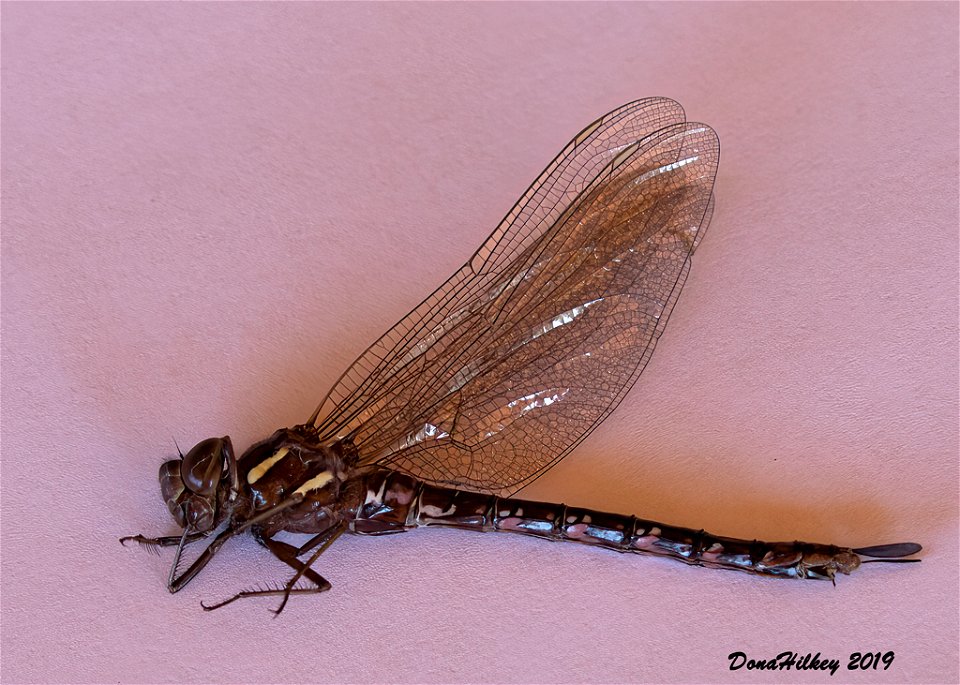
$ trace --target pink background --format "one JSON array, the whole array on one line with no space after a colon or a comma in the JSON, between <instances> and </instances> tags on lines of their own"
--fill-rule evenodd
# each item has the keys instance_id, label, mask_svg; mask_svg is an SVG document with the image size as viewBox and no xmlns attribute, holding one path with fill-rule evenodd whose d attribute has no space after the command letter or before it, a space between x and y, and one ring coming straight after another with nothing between
<instances>
[{"instance_id":1,"label":"pink background","mask_svg":"<svg viewBox=\"0 0 960 685\"><path fill-rule=\"evenodd\" d=\"M958 183L957 4L320 5L5 4L3 8L2 465L2 680L6 682L340 681L957 682L958 630ZM197 580L175 597L163 589L170 552L158 558L117 544L121 534L173 532L154 475L161 460L207 436L229 433L241 449L280 426L301 422L350 360L466 259L551 157L585 124L623 102L647 95L670 95L719 132L723 148L714 220L670 325L646 373L619 409L575 454L527 490L526 496L627 512L729 535L862 545L915 539L926 546L919 566L872 565L836 585L768 580L520 537L437 530L379 539L342 538L317 564L335 588L323 597L294 602L279 620L272 620L273 600L249 601L206 615L198 605L261 580L285 580L285 570L250 540L230 544ZM727 654L738 650L765 659L785 650L820 652L843 663L838 674L728 672ZM846 672L847 655L859 651L896 651L890 671Z\"/></svg>"}]
</instances>

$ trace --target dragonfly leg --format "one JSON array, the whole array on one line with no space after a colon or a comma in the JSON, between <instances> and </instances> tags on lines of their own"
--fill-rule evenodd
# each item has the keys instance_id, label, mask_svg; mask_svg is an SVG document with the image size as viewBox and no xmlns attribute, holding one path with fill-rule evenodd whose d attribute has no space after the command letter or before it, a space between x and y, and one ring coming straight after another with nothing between
<instances>
[{"instance_id":1,"label":"dragonfly leg","mask_svg":"<svg viewBox=\"0 0 960 685\"><path fill-rule=\"evenodd\" d=\"M274 612L278 615L283 610L295 585L302 575L313 581L311 574L316 575L324 582L325 588L314 581L317 586L314 591L320 593L330 589L330 584L316 573L311 567L316 560L346 529L346 524L342 522L337 525L315 536L299 548L290 548L294 555L294 559L299 568L288 560L283 560L298 571L286 585L284 597L280 605ZM297 557L315 547L318 548L305 563L299 561Z\"/></svg>"},{"instance_id":2,"label":"dragonfly leg","mask_svg":"<svg viewBox=\"0 0 960 685\"><path fill-rule=\"evenodd\" d=\"M201 601L201 605L204 610L209 611L220 608L239 599L255 597L276 596L282 596L286 597L293 594L314 594L319 591L314 588L295 588L291 589L275 588L266 589L244 590L227 599L215 604L208 605Z\"/></svg>"},{"instance_id":3,"label":"dragonfly leg","mask_svg":"<svg viewBox=\"0 0 960 685\"><path fill-rule=\"evenodd\" d=\"M139 534L132 536L124 536L119 539L120 543L126 546L126 543L130 541L135 542L144 547L158 546L162 547L171 546L178 546L183 535L173 536L163 536L151 538ZM184 544L190 544L207 536L203 533L192 533L187 536Z\"/></svg>"},{"instance_id":4,"label":"dragonfly leg","mask_svg":"<svg viewBox=\"0 0 960 685\"><path fill-rule=\"evenodd\" d=\"M316 559L345 529L345 525L341 524L316 535L299 548L275 539L254 534L258 541L270 550L274 556L288 565L297 572L285 587L261 588L242 591L227 599L212 605L201 603L204 609L209 611L226 605L243 598L274 596L282 596L283 600L274 613L279 614L285 606L291 594L318 594L331 589L331 585L325 578L309 567ZM320 547L307 562L299 561L298 556L319 545ZM293 587L302 576L312 583L314 587Z\"/></svg>"},{"instance_id":5,"label":"dragonfly leg","mask_svg":"<svg viewBox=\"0 0 960 685\"><path fill-rule=\"evenodd\" d=\"M295 556L299 557L303 555L319 545L323 545L325 550L346 528L346 524L342 523L316 535L298 548L295 548Z\"/></svg>"},{"instance_id":6,"label":"dragonfly leg","mask_svg":"<svg viewBox=\"0 0 960 685\"><path fill-rule=\"evenodd\" d=\"M231 537L235 535L235 531L231 529L226 529L216 536L212 542L202 551L199 557L178 577L176 575L180 562L182 549L194 534L185 532L180 540L178 550L170 571L168 582L168 590L173 594L181 589L195 577L213 557L226 541Z\"/></svg>"}]
</instances>

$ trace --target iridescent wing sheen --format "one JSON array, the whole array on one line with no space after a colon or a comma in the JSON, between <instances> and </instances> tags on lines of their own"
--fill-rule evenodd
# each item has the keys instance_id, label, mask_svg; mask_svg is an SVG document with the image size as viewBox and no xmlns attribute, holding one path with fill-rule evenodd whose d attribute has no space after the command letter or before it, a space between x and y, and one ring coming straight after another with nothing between
<instances>
[{"instance_id":1,"label":"iridescent wing sheen","mask_svg":"<svg viewBox=\"0 0 960 685\"><path fill-rule=\"evenodd\" d=\"M680 105L659 97L628 104L597 120L575 137L541 175L472 258L443 285L359 357L343 375L309 420L325 441L350 436L366 464L377 463L435 483L504 495L523 487L568 453L617 406L644 368L665 325L690 266L690 259L710 220L720 145L713 130L703 124L685 123Z\"/></svg>"}]
</instances>

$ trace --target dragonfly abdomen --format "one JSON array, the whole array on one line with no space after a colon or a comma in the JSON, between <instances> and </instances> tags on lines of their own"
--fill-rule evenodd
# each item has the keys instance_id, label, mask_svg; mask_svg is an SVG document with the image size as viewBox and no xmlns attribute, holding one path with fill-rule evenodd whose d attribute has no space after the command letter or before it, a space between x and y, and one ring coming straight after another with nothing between
<instances>
[{"instance_id":1,"label":"dragonfly abdomen","mask_svg":"<svg viewBox=\"0 0 960 685\"><path fill-rule=\"evenodd\" d=\"M559 541L567 541L604 547L616 551L669 557L688 564L737 570L781 577L831 579L835 572L848 573L858 567L861 559L850 550L830 545L800 542L764 542L717 536L705 531L669 525L636 517L555 503L509 498L435 486L397 472L378 470L366 476L366 498L352 524L353 531L362 534L387 534L424 526L446 526L472 530L513 532Z\"/></svg>"}]
</instances>

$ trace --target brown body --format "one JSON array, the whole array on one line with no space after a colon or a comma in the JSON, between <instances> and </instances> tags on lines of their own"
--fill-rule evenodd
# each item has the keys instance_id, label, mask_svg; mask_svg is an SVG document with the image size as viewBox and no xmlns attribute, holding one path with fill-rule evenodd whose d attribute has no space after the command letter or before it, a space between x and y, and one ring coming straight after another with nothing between
<instances>
[{"instance_id":1,"label":"brown body","mask_svg":"<svg viewBox=\"0 0 960 685\"><path fill-rule=\"evenodd\" d=\"M504 531L598 546L618 551L669 557L690 564L788 578L833 580L837 573L848 574L860 567L862 556L879 557L878 561L898 561L921 550L914 542L854 549L807 542L763 542L717 536L704 531L668 525L631 516L436 486L398 471L375 466L357 466L358 454L349 439L323 444L308 426L277 430L271 437L254 445L236 461L229 437L204 440L179 459L164 463L160 470L161 491L174 517L185 528L182 536L153 538L137 535L120 539L148 545L179 546L167 586L174 593L191 581L229 538L246 531L297 572L284 588L245 590L222 602L204 607L211 610L245 597L283 595L280 612L291 594L309 594L327 591L332 586L310 566L343 531L366 535L394 534L423 526L445 526L480 531ZM209 544L184 572L178 570L184 546L209 538ZM310 541L298 548L274 538L281 531L312 534ZM311 550L316 550L305 563L299 558ZM297 585L303 577L310 585Z\"/></svg>"},{"instance_id":2,"label":"brown body","mask_svg":"<svg viewBox=\"0 0 960 685\"><path fill-rule=\"evenodd\" d=\"M243 492L240 502L250 501L249 516L277 507L299 492L303 500L255 526L258 537L269 537L281 530L318 535L342 523L353 533L371 535L398 533L422 526L446 526L479 531L502 531L531 535L551 540L579 542L624 552L666 556L690 564L784 577L831 579L836 572L848 574L860 565L860 558L851 549L806 542L763 542L716 536L704 531L672 526L631 516L542 502L496 496L434 486L398 472L380 468L355 469L356 453L347 441L325 446L316 443L309 432L299 428L282 430L248 450L239 461L238 474Z\"/></svg>"}]
</instances>

